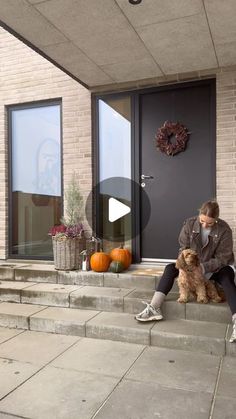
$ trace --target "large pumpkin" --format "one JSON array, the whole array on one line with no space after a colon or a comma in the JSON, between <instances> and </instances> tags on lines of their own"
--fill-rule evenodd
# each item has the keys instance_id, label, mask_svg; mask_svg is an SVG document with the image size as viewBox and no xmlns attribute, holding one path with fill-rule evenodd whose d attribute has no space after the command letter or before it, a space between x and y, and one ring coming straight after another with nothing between
<instances>
[{"instance_id":1,"label":"large pumpkin","mask_svg":"<svg viewBox=\"0 0 236 419\"><path fill-rule=\"evenodd\" d=\"M111 260L109 255L103 252L97 252L93 254L90 259L90 265L92 270L98 272L105 272L108 270L110 263Z\"/></svg>"},{"instance_id":2,"label":"large pumpkin","mask_svg":"<svg viewBox=\"0 0 236 419\"><path fill-rule=\"evenodd\" d=\"M130 266L132 259L132 257L130 251L127 249L123 248L123 246L118 247L120 248L115 248L110 252L110 256L112 260L116 261L120 261L123 264L124 268L125 269L126 269Z\"/></svg>"}]
</instances>

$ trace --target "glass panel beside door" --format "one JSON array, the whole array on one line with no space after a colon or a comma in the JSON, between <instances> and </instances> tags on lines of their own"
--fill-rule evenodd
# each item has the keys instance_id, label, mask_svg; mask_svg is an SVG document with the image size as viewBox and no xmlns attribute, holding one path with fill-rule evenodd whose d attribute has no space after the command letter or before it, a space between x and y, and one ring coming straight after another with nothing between
<instances>
[{"instance_id":1,"label":"glass panel beside door","mask_svg":"<svg viewBox=\"0 0 236 419\"><path fill-rule=\"evenodd\" d=\"M62 213L61 162L61 103L54 103L24 107L13 107L9 109L10 146L10 159L11 163L10 176L10 247L10 256L26 258L52 258L52 252L51 239L48 235L49 228L55 224L59 224Z\"/></svg>"},{"instance_id":2,"label":"glass panel beside door","mask_svg":"<svg viewBox=\"0 0 236 419\"><path fill-rule=\"evenodd\" d=\"M109 240L103 242L105 250L108 251L113 247L121 243L126 245L131 246L129 239L131 230L131 214L121 218L114 223L110 222L108 218L108 201L111 196L125 205L131 206L131 183L129 187L129 182L124 182L125 187L121 191L115 188L115 182L107 183L102 181L112 178L121 178L131 179L131 96L115 97L109 97L98 100L99 122L99 176L100 188L98 200L99 206L99 223L98 234L102 237L109 237ZM113 242L116 237L116 243Z\"/></svg>"}]
</instances>

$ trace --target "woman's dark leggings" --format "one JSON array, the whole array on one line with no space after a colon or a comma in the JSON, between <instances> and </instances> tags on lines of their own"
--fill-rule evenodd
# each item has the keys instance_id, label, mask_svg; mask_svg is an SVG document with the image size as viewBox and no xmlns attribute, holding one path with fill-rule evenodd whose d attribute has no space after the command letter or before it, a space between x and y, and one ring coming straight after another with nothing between
<instances>
[{"instance_id":1,"label":"woman's dark leggings","mask_svg":"<svg viewBox=\"0 0 236 419\"><path fill-rule=\"evenodd\" d=\"M211 276L210 280L213 280L219 283L222 287L224 291L226 299L229 305L232 314L236 314L236 286L234 282L234 273L233 269L229 266L225 266ZM175 263L171 263L166 266L162 276L156 290L161 292L167 295L171 289L174 283L175 278L178 276L179 271L175 268Z\"/></svg>"}]
</instances>

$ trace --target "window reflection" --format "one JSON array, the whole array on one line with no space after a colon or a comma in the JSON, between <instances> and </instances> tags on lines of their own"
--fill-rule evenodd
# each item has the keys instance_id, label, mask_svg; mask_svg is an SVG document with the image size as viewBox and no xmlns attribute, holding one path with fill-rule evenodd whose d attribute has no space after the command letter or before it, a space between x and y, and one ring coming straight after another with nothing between
<instances>
[{"instance_id":1,"label":"window reflection","mask_svg":"<svg viewBox=\"0 0 236 419\"><path fill-rule=\"evenodd\" d=\"M115 177L131 179L131 108L130 97L127 96L122 98L99 100L99 180L100 182L106 179ZM128 244L125 236L130 235L131 227L131 214L118 220L114 223L109 222L108 217L108 201L110 197L114 197L126 205L131 206L131 189L127 187L127 181L124 188L115 188L115 181L108 191L108 184L105 191L103 183L101 187L99 199L99 223L100 229L99 233L101 236L105 234L111 238L111 242L105 243L105 251L115 246L113 240L115 238L118 242Z\"/></svg>"},{"instance_id":2,"label":"window reflection","mask_svg":"<svg viewBox=\"0 0 236 419\"><path fill-rule=\"evenodd\" d=\"M61 151L60 104L53 105L27 108L15 108L10 109L12 162L12 218L11 222L12 238L12 247L11 251L12 255L32 257L52 257L52 251L51 240L48 235L48 231L51 226L60 222L62 198L61 197Z\"/></svg>"}]
</instances>

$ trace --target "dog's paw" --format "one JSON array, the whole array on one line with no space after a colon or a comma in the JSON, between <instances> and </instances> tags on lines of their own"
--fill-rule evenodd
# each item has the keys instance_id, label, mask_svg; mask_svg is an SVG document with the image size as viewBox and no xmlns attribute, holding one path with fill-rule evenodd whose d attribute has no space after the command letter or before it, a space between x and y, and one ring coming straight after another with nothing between
<instances>
[{"instance_id":1,"label":"dog's paw","mask_svg":"<svg viewBox=\"0 0 236 419\"><path fill-rule=\"evenodd\" d=\"M218 303L222 302L222 300L220 296L216 296L212 298L210 298L210 301L213 303Z\"/></svg>"},{"instance_id":2,"label":"dog's paw","mask_svg":"<svg viewBox=\"0 0 236 419\"><path fill-rule=\"evenodd\" d=\"M180 303L185 303L189 300L185 297L179 297L177 301Z\"/></svg>"},{"instance_id":3,"label":"dog's paw","mask_svg":"<svg viewBox=\"0 0 236 419\"><path fill-rule=\"evenodd\" d=\"M205 297L197 297L197 302L200 303L204 303L204 304L208 303L208 299Z\"/></svg>"}]
</instances>

